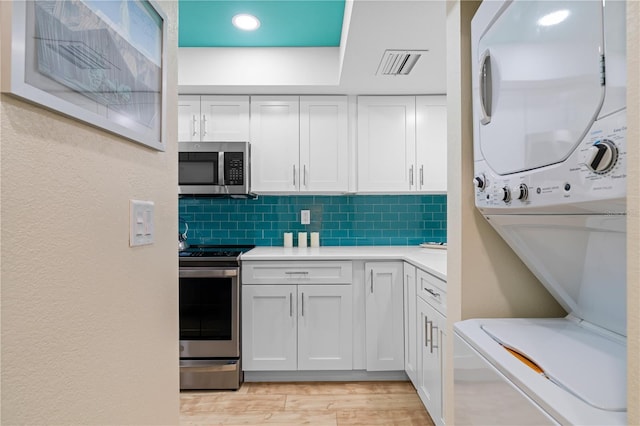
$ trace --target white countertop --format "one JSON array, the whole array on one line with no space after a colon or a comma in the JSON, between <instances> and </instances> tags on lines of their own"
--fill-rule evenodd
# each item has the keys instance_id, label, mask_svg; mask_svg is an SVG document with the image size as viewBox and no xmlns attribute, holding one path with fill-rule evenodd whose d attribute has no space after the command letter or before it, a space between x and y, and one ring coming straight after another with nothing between
<instances>
[{"instance_id":1,"label":"white countertop","mask_svg":"<svg viewBox=\"0 0 640 426\"><path fill-rule=\"evenodd\" d=\"M413 246L328 246L326 247L311 248L257 247L241 255L241 260L246 261L303 260L404 260L446 281L447 277L447 249L425 248Z\"/></svg>"}]
</instances>

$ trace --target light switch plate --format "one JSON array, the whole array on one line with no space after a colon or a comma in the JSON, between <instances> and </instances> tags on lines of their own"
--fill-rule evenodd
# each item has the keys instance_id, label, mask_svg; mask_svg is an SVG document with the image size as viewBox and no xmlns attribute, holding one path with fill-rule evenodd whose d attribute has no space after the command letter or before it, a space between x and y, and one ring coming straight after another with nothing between
<instances>
[{"instance_id":1,"label":"light switch plate","mask_svg":"<svg viewBox=\"0 0 640 426\"><path fill-rule=\"evenodd\" d=\"M301 223L302 225L306 225L310 224L310 210L301 210Z\"/></svg>"},{"instance_id":2,"label":"light switch plate","mask_svg":"<svg viewBox=\"0 0 640 426\"><path fill-rule=\"evenodd\" d=\"M130 239L129 243L130 247L151 244L154 242L154 203L150 201L132 200L130 202Z\"/></svg>"}]
</instances>

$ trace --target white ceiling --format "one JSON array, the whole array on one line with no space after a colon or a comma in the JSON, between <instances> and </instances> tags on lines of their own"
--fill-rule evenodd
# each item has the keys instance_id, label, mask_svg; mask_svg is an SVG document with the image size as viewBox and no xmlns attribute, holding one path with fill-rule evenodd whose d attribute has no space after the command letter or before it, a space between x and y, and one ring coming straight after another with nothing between
<instances>
[{"instance_id":1,"label":"white ceiling","mask_svg":"<svg viewBox=\"0 0 640 426\"><path fill-rule=\"evenodd\" d=\"M444 94L446 87L445 52L445 2L441 0L357 0L347 1L342 39L340 48L179 48L179 92L185 94L236 94L240 93L257 94ZM408 76L391 76L375 75L385 49L405 50L428 50L418 61Z\"/></svg>"}]
</instances>

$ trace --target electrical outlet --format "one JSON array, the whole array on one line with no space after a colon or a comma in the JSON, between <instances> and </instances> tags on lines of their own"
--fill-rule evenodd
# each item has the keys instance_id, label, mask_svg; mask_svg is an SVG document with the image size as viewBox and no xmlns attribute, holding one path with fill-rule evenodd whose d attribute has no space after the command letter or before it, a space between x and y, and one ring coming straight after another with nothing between
<instances>
[{"instance_id":1,"label":"electrical outlet","mask_svg":"<svg viewBox=\"0 0 640 426\"><path fill-rule=\"evenodd\" d=\"M309 225L310 223L310 210L301 210L301 224L304 225Z\"/></svg>"}]
</instances>

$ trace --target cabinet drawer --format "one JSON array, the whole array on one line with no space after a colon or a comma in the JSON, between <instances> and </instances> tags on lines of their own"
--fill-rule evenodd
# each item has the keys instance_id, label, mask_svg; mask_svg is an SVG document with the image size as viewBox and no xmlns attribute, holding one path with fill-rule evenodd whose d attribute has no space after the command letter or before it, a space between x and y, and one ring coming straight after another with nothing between
<instances>
[{"instance_id":1,"label":"cabinet drawer","mask_svg":"<svg viewBox=\"0 0 640 426\"><path fill-rule=\"evenodd\" d=\"M422 270L417 270L418 290L418 296L420 297L430 304L437 310L446 317L446 283L438 278Z\"/></svg>"},{"instance_id":2,"label":"cabinet drawer","mask_svg":"<svg viewBox=\"0 0 640 426\"><path fill-rule=\"evenodd\" d=\"M304 262L292 261L258 261L252 262L242 262L242 284L249 284L352 284L352 263L348 261L343 262L327 261L308 261Z\"/></svg>"}]
</instances>

